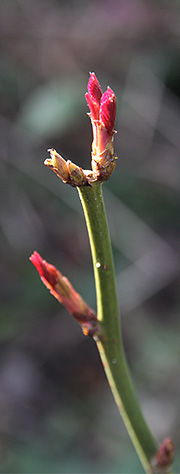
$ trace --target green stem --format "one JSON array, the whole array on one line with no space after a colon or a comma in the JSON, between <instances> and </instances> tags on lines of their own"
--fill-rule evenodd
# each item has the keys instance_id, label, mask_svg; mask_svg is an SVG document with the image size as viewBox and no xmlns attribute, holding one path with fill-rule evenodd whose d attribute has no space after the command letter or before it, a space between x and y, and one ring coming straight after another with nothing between
<instances>
[{"instance_id":1,"label":"green stem","mask_svg":"<svg viewBox=\"0 0 180 474\"><path fill-rule=\"evenodd\" d=\"M114 269L111 246L107 222L102 195L102 187L99 183L89 187L84 187L78 188L85 216L90 242L94 270L97 301L97 316L102 328L103 336L102 341L97 341L97 345L107 378L115 400L121 415L144 468L146 473L154 473L151 464L151 460L156 454L158 447L145 421L131 381L124 353L119 322L119 312L116 289Z\"/></svg>"}]
</instances>

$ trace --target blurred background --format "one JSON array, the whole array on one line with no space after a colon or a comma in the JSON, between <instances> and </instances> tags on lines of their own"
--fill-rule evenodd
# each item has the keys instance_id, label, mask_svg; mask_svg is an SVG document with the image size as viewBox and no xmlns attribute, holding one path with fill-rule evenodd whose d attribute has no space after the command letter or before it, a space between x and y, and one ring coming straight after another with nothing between
<instances>
[{"instance_id":1,"label":"blurred background","mask_svg":"<svg viewBox=\"0 0 180 474\"><path fill-rule=\"evenodd\" d=\"M166 436L172 436L176 446L176 473L180 464L179 444L180 430L179 410L180 388L179 366L180 360L179 330L180 326L180 58L180 2L173 0L119 0L94 1L30 0L1 0L0 7L0 143L0 191L1 195L0 240L1 309L0 314L0 473L104 473L138 474L143 472L110 393L94 342L82 335L80 328L44 287L28 258L35 249L48 261L56 265L92 307L96 307L92 267L88 239L81 207L76 190L64 185L42 162L48 157L47 148L54 147L66 158L85 168L89 168L92 135L84 96L90 71L95 71L103 89L110 85L116 93L118 105L115 142L115 149L119 158L112 179L104 185L104 195L112 239L125 349L138 395L146 417L159 443Z\"/></svg>"}]
</instances>

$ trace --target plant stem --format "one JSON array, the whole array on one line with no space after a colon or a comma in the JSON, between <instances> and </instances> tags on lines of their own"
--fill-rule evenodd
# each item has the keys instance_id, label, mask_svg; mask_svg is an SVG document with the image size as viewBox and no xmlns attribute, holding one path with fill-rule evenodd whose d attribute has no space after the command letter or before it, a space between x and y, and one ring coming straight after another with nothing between
<instances>
[{"instance_id":1,"label":"plant stem","mask_svg":"<svg viewBox=\"0 0 180 474\"><path fill-rule=\"evenodd\" d=\"M146 473L153 473L151 462L157 451L158 447L145 421L131 381L124 352L119 321L119 312L116 289L114 268L108 227L102 193L102 184L96 183L91 187L82 187L78 189L84 212L88 231L92 255L97 299L97 317L102 327L103 339L100 341L96 341L99 352L109 384L120 413Z\"/></svg>"}]
</instances>

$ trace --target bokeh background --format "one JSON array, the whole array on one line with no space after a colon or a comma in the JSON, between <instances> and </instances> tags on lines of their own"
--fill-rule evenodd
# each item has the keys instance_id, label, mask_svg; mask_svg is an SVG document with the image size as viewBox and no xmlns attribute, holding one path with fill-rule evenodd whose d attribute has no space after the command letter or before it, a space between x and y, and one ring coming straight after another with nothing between
<instances>
[{"instance_id":1,"label":"bokeh background","mask_svg":"<svg viewBox=\"0 0 180 474\"><path fill-rule=\"evenodd\" d=\"M1 232L0 245L1 304L0 319L0 472L5 473L65 473L138 474L143 472L114 403L101 366L94 342L82 335L80 328L44 287L28 258L35 249L64 273L92 307L96 305L91 259L84 219L76 190L64 185L42 162L48 157L47 148L54 147L65 157L85 168L89 168L91 144L91 128L84 96L90 71L95 71L104 89L109 84L117 94L118 110L116 125L115 149L119 158L112 179L104 185L104 194L112 239L125 348L135 385L146 417L159 443L167 435L172 437L177 449L175 471L180 472L179 438L180 434L180 376L179 372L180 354L180 140L180 2L173 0L119 0L93 1L30 0L1 0L0 7L0 184L1 202L0 225Z\"/></svg>"}]
</instances>

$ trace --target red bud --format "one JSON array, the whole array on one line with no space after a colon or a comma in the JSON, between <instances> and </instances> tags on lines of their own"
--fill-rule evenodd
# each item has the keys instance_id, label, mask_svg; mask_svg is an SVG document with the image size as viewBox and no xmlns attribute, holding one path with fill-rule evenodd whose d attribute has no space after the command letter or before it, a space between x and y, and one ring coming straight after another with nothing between
<instances>
[{"instance_id":1,"label":"red bud","mask_svg":"<svg viewBox=\"0 0 180 474\"><path fill-rule=\"evenodd\" d=\"M163 468L164 467L168 467L172 464L174 456L174 450L175 452L174 444L170 438L168 437L166 437L163 441L159 447L158 451L155 458L155 466Z\"/></svg>"},{"instance_id":2,"label":"red bud","mask_svg":"<svg viewBox=\"0 0 180 474\"><path fill-rule=\"evenodd\" d=\"M111 134L113 130L116 116L116 98L114 93L110 87L108 87L106 91L103 95L101 99L100 112L100 121L103 126L108 130L109 134Z\"/></svg>"},{"instance_id":3,"label":"red bud","mask_svg":"<svg viewBox=\"0 0 180 474\"><path fill-rule=\"evenodd\" d=\"M90 73L90 77L88 82L88 86L87 87L88 91L85 96L90 110L91 118L94 120L99 120L99 116L100 102L102 95L102 90L100 85L98 81L94 72L92 73Z\"/></svg>"},{"instance_id":4,"label":"red bud","mask_svg":"<svg viewBox=\"0 0 180 474\"><path fill-rule=\"evenodd\" d=\"M31 256L30 259L35 266L45 286L49 289L51 293L74 317L81 325L85 335L96 336L100 336L101 330L95 313L75 290L67 278L61 274L62 273L53 266L44 260L43 260L39 253L35 251Z\"/></svg>"},{"instance_id":5,"label":"red bud","mask_svg":"<svg viewBox=\"0 0 180 474\"><path fill-rule=\"evenodd\" d=\"M92 98L97 102L100 104L100 102L102 94L102 90L100 85L94 72L92 73L90 73L90 77L88 83L88 92L91 97Z\"/></svg>"},{"instance_id":6,"label":"red bud","mask_svg":"<svg viewBox=\"0 0 180 474\"><path fill-rule=\"evenodd\" d=\"M55 267L44 260L42 258L39 253L35 251L32 255L31 254L30 260L34 265L39 273L40 276L43 282L47 288L51 290L54 289L54 288L58 281L58 272L56 268Z\"/></svg>"},{"instance_id":7,"label":"red bud","mask_svg":"<svg viewBox=\"0 0 180 474\"><path fill-rule=\"evenodd\" d=\"M88 91L86 94L86 99L89 107L93 133L92 154L92 169L96 178L97 179L102 180L109 179L115 166L115 158L113 146L114 131L114 127L116 115L116 98L112 89L109 86L103 95L102 93L102 89L96 77L95 73L91 73L88 84Z\"/></svg>"},{"instance_id":8,"label":"red bud","mask_svg":"<svg viewBox=\"0 0 180 474\"><path fill-rule=\"evenodd\" d=\"M89 93L86 93L85 95L90 111L91 118L94 120L98 120L99 118L99 111L100 107L98 102L95 100L94 99Z\"/></svg>"}]
</instances>

